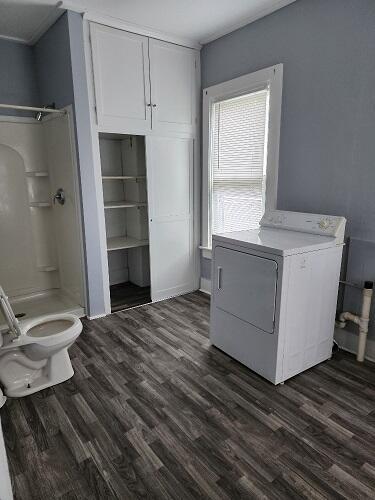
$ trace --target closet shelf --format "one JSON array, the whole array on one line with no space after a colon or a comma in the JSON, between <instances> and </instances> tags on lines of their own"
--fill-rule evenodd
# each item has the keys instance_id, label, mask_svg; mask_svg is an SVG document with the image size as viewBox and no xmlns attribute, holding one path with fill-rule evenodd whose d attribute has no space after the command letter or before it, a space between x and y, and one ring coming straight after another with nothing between
<instances>
[{"instance_id":1,"label":"closet shelf","mask_svg":"<svg viewBox=\"0 0 375 500\"><path fill-rule=\"evenodd\" d=\"M32 172L26 172L26 176L29 177L48 177L49 175L50 174L46 171L36 171Z\"/></svg>"},{"instance_id":2,"label":"closet shelf","mask_svg":"<svg viewBox=\"0 0 375 500\"><path fill-rule=\"evenodd\" d=\"M104 202L104 208L107 209L122 208L143 207L147 205L148 204L144 202L128 201L113 201L109 202Z\"/></svg>"},{"instance_id":3,"label":"closet shelf","mask_svg":"<svg viewBox=\"0 0 375 500\"><path fill-rule=\"evenodd\" d=\"M140 240L135 238L122 236L120 237L112 237L107 239L107 250L110 251L124 249L146 246L149 244L148 240Z\"/></svg>"},{"instance_id":4,"label":"closet shelf","mask_svg":"<svg viewBox=\"0 0 375 500\"><path fill-rule=\"evenodd\" d=\"M51 202L47 202L49 201L45 202L30 202L29 205L30 207L39 208L51 207L52 206Z\"/></svg>"},{"instance_id":5,"label":"closet shelf","mask_svg":"<svg viewBox=\"0 0 375 500\"><path fill-rule=\"evenodd\" d=\"M102 179L105 180L132 180L136 181L141 180L145 180L146 178L146 176L102 176Z\"/></svg>"}]
</instances>

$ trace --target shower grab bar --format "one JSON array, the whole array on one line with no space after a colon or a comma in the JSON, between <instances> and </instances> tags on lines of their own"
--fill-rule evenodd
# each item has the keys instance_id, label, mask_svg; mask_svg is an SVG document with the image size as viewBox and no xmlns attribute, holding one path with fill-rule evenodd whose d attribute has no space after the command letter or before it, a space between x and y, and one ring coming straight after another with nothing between
<instances>
[{"instance_id":1,"label":"shower grab bar","mask_svg":"<svg viewBox=\"0 0 375 500\"><path fill-rule=\"evenodd\" d=\"M17 318L15 316L8 299L2 287L0 285L0 304L10 331L17 337L21 336L21 332Z\"/></svg>"},{"instance_id":2,"label":"shower grab bar","mask_svg":"<svg viewBox=\"0 0 375 500\"><path fill-rule=\"evenodd\" d=\"M11 109L29 111L33 111L47 113L67 114L66 110L55 109L39 107L34 107L17 105L9 104L0 104L0 109Z\"/></svg>"}]
</instances>

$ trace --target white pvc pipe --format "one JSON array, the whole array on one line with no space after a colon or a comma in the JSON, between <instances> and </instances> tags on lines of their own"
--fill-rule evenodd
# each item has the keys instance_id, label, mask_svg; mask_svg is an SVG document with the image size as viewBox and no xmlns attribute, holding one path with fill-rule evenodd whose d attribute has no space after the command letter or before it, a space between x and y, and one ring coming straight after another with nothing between
<instances>
[{"instance_id":1,"label":"white pvc pipe","mask_svg":"<svg viewBox=\"0 0 375 500\"><path fill-rule=\"evenodd\" d=\"M336 322L336 326L339 328L345 328L348 320L352 322L359 326L359 334L357 354L357 361L362 362L364 361L367 340L368 328L371 304L373 292L373 288L369 288L365 286L362 290L362 304L361 315L359 316L349 312L345 312L341 313L339 317L339 321Z\"/></svg>"},{"instance_id":2,"label":"white pvc pipe","mask_svg":"<svg viewBox=\"0 0 375 500\"><path fill-rule=\"evenodd\" d=\"M362 294L363 301L359 327L359 338L358 345L357 360L362 363L364 360L367 338L368 331L369 317L372 297L373 293L373 289L368 289L364 288Z\"/></svg>"}]
</instances>

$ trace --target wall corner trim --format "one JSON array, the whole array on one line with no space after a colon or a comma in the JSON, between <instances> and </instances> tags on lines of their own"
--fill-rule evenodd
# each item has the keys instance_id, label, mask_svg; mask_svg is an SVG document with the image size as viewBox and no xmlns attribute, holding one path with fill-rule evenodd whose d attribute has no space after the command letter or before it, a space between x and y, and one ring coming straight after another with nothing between
<instances>
[{"instance_id":1,"label":"wall corner trim","mask_svg":"<svg viewBox=\"0 0 375 500\"><path fill-rule=\"evenodd\" d=\"M205 278L201 278L200 281L200 286L199 290L204 293L211 295L211 280Z\"/></svg>"}]
</instances>

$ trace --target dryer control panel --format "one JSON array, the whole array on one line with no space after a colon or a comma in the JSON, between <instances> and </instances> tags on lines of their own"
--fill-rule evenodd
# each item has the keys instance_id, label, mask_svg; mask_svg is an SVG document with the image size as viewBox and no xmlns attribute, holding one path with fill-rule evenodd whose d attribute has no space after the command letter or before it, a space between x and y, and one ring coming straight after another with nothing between
<instances>
[{"instance_id":1,"label":"dryer control panel","mask_svg":"<svg viewBox=\"0 0 375 500\"><path fill-rule=\"evenodd\" d=\"M345 217L323 215L321 214L313 214L287 211L273 210L265 213L260 223L261 227L275 228L320 235L332 237L336 239L337 244L343 244L346 221Z\"/></svg>"}]
</instances>

